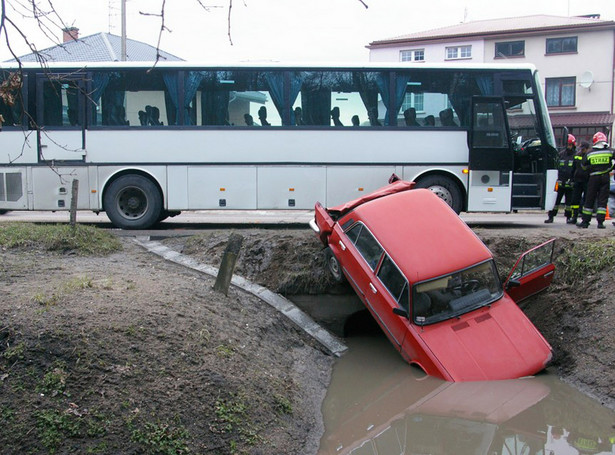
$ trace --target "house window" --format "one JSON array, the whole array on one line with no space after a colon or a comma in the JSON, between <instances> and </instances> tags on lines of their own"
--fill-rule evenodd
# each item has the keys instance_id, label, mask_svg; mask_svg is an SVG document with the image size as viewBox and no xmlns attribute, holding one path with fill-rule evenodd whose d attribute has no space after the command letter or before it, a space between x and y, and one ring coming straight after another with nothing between
<instances>
[{"instance_id":1,"label":"house window","mask_svg":"<svg viewBox=\"0 0 615 455\"><path fill-rule=\"evenodd\" d=\"M421 62L425 60L425 53L424 49L416 49L412 50L406 50L400 51L400 61L404 62L409 61Z\"/></svg>"},{"instance_id":2,"label":"house window","mask_svg":"<svg viewBox=\"0 0 615 455\"><path fill-rule=\"evenodd\" d=\"M546 78L546 99L548 107L566 107L575 106L575 97L576 77L568 77L564 78Z\"/></svg>"},{"instance_id":3,"label":"house window","mask_svg":"<svg viewBox=\"0 0 615 455\"><path fill-rule=\"evenodd\" d=\"M424 112L424 93L406 93L402 105L401 112L402 112L409 108L414 108L416 112Z\"/></svg>"},{"instance_id":4,"label":"house window","mask_svg":"<svg viewBox=\"0 0 615 455\"><path fill-rule=\"evenodd\" d=\"M446 49L446 59L462 59L471 58L471 45L466 46L462 46L448 47Z\"/></svg>"},{"instance_id":5,"label":"house window","mask_svg":"<svg viewBox=\"0 0 615 455\"><path fill-rule=\"evenodd\" d=\"M524 51L525 41L511 41L509 42L505 42L495 43L495 58L499 58L520 57L524 56Z\"/></svg>"},{"instance_id":6,"label":"house window","mask_svg":"<svg viewBox=\"0 0 615 455\"><path fill-rule=\"evenodd\" d=\"M577 37L564 37L562 38L550 38L546 40L546 54L548 55L552 54L571 53L577 53Z\"/></svg>"}]
</instances>

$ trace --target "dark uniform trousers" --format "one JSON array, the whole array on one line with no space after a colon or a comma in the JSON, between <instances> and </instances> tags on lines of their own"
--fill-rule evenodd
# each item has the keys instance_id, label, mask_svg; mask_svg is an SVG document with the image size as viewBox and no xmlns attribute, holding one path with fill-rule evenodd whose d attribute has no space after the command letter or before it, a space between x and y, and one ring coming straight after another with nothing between
<instances>
[{"instance_id":1,"label":"dark uniform trousers","mask_svg":"<svg viewBox=\"0 0 615 455\"><path fill-rule=\"evenodd\" d=\"M606 217L607 206L609 194L610 180L609 172L597 175L591 175L588 182L584 205L582 212L582 221L587 224L591 221L594 204L597 204L596 217L599 224L603 223Z\"/></svg>"}]
</instances>

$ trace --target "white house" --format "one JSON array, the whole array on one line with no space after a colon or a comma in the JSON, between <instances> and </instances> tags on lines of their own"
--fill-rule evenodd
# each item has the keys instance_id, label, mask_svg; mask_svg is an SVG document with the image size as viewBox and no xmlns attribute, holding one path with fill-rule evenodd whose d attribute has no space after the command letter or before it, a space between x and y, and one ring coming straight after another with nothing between
<instances>
[{"instance_id":1,"label":"white house","mask_svg":"<svg viewBox=\"0 0 615 455\"><path fill-rule=\"evenodd\" d=\"M499 61L503 59L534 64L538 68L556 137L561 139L565 127L580 140L590 140L596 130L611 134L615 117L615 86L614 82L615 62L615 21L600 20L599 15L571 17L536 15L530 16L468 22L455 25L372 42L367 46L370 51L370 62L396 61L430 62L465 61L477 63Z\"/></svg>"}]
</instances>

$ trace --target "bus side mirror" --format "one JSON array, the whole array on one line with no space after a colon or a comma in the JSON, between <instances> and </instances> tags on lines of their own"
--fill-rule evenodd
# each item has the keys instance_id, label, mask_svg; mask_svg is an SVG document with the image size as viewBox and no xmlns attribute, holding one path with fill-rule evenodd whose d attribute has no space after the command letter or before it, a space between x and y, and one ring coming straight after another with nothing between
<instances>
[{"instance_id":1,"label":"bus side mirror","mask_svg":"<svg viewBox=\"0 0 615 455\"><path fill-rule=\"evenodd\" d=\"M396 307L397 308L393 308L392 311L395 315L401 316L407 319L409 319L409 315L407 311L406 310L402 308Z\"/></svg>"}]
</instances>

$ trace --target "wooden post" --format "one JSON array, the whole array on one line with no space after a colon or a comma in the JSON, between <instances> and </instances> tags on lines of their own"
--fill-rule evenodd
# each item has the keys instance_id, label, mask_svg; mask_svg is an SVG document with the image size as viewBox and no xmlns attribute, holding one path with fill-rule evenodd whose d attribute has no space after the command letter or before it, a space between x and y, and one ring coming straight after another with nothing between
<instances>
[{"instance_id":1,"label":"wooden post","mask_svg":"<svg viewBox=\"0 0 615 455\"><path fill-rule=\"evenodd\" d=\"M74 229L76 225L76 216L78 196L78 190L79 182L76 178L72 182L71 198L70 205L70 226Z\"/></svg>"},{"instance_id":2,"label":"wooden post","mask_svg":"<svg viewBox=\"0 0 615 455\"><path fill-rule=\"evenodd\" d=\"M214 290L228 295L228 292L235 267L237 258L243 242L243 237L238 234L231 234L227 245L224 252L222 260L215 283L213 287Z\"/></svg>"}]
</instances>

